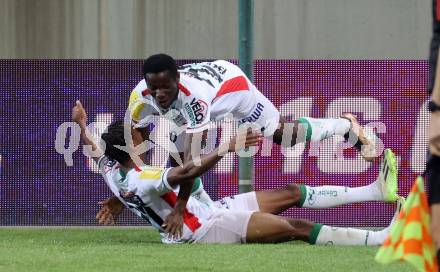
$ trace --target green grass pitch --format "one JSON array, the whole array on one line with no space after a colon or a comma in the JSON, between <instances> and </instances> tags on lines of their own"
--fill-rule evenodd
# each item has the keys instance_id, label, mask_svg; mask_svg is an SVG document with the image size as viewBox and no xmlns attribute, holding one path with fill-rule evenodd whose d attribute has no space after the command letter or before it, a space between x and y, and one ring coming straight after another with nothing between
<instances>
[{"instance_id":1,"label":"green grass pitch","mask_svg":"<svg viewBox=\"0 0 440 272\"><path fill-rule=\"evenodd\" d=\"M373 260L378 247L355 247L313 246L300 242L270 245L255 244L249 245L198 245L194 244L176 245L165 245L161 244L157 234L153 229L141 228L124 228L111 227L107 228L36 228L0 228L0 271L10 272L17 271L151 271L287 271L388 271L415 271L410 265L405 263L395 263L384 267Z\"/></svg>"}]
</instances>

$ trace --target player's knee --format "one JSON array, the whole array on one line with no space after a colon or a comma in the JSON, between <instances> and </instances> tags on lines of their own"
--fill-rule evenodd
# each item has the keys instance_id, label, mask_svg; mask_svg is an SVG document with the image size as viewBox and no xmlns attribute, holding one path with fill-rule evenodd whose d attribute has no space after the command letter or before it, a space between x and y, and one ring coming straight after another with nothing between
<instances>
[{"instance_id":1,"label":"player's knee","mask_svg":"<svg viewBox=\"0 0 440 272\"><path fill-rule=\"evenodd\" d=\"M286 185L285 189L289 194L291 198L291 200L295 203L299 202L301 198L301 192L300 187L296 184L290 184Z\"/></svg>"},{"instance_id":2,"label":"player's knee","mask_svg":"<svg viewBox=\"0 0 440 272\"><path fill-rule=\"evenodd\" d=\"M291 219L287 219L287 221L290 225L291 227L291 231L295 237L297 239L305 241L308 241L309 239L310 234L313 227L313 222L307 220Z\"/></svg>"}]
</instances>

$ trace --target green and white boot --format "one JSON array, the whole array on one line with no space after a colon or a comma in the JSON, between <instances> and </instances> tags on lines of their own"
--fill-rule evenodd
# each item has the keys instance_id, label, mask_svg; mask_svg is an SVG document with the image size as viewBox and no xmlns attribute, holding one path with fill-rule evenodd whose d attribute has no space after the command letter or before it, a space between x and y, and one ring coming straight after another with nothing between
<instances>
[{"instance_id":1,"label":"green and white boot","mask_svg":"<svg viewBox=\"0 0 440 272\"><path fill-rule=\"evenodd\" d=\"M380 167L379 175L378 180L383 198L385 202L395 202L399 197L397 193L398 188L398 184L397 175L398 175L397 162L395 155L391 149L386 149L384 152Z\"/></svg>"}]
</instances>

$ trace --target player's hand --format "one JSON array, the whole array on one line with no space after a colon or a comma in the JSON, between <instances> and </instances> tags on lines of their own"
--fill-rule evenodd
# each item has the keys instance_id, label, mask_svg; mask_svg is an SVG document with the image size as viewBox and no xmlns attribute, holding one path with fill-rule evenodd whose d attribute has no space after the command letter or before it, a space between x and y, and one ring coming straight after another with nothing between
<instances>
[{"instance_id":1,"label":"player's hand","mask_svg":"<svg viewBox=\"0 0 440 272\"><path fill-rule=\"evenodd\" d=\"M178 209L174 209L167 217L162 225L162 228L164 228L166 233L169 237L170 238L174 240L178 240L182 237L183 227L183 211L182 211Z\"/></svg>"},{"instance_id":2,"label":"player's hand","mask_svg":"<svg viewBox=\"0 0 440 272\"><path fill-rule=\"evenodd\" d=\"M438 156L440 156L440 112L437 111L432 113L429 128L429 149L431 154Z\"/></svg>"},{"instance_id":3,"label":"player's hand","mask_svg":"<svg viewBox=\"0 0 440 272\"><path fill-rule=\"evenodd\" d=\"M118 217L121 213L125 207L123 204L117 197L113 196L103 201L98 202L98 204L102 206L98 213L97 212L96 219L98 220L99 224L110 225L115 225Z\"/></svg>"},{"instance_id":4,"label":"player's hand","mask_svg":"<svg viewBox=\"0 0 440 272\"><path fill-rule=\"evenodd\" d=\"M86 112L83 107L80 101L78 100L77 100L75 105L72 110L72 120L81 126L85 126L87 123L87 116Z\"/></svg>"},{"instance_id":5,"label":"player's hand","mask_svg":"<svg viewBox=\"0 0 440 272\"><path fill-rule=\"evenodd\" d=\"M251 131L253 130L249 129L245 132L241 132L239 133L230 140L229 145L228 151L231 152L237 151L241 149L246 148L253 146L258 146L261 141L262 141L263 137L263 135L259 132Z\"/></svg>"}]
</instances>

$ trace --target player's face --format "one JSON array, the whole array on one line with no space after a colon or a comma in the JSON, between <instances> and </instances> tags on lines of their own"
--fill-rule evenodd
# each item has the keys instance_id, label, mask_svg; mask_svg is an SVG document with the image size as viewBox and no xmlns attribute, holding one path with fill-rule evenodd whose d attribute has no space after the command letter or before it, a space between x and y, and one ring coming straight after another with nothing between
<instances>
[{"instance_id":1,"label":"player's face","mask_svg":"<svg viewBox=\"0 0 440 272\"><path fill-rule=\"evenodd\" d=\"M153 96L160 107L165 109L169 108L173 101L177 98L178 90L178 82L179 76L173 76L167 71L162 72L155 74L146 74L145 77L151 95Z\"/></svg>"}]
</instances>

